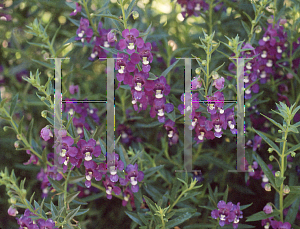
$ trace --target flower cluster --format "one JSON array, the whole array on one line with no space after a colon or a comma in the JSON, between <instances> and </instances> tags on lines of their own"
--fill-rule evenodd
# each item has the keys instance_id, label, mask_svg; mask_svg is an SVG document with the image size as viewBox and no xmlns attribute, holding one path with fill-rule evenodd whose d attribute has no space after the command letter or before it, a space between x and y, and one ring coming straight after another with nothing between
<instances>
[{"instance_id":1,"label":"flower cluster","mask_svg":"<svg viewBox=\"0 0 300 229\"><path fill-rule=\"evenodd\" d=\"M270 228L271 225L272 227L272 229L291 229L291 224L288 222L282 223L284 222L277 221L273 219L275 217L269 217L269 218L262 220L261 224L265 229Z\"/></svg>"},{"instance_id":2,"label":"flower cluster","mask_svg":"<svg viewBox=\"0 0 300 229\"><path fill-rule=\"evenodd\" d=\"M240 212L240 203L237 203L237 205L235 205L231 202L226 203L225 201L219 201L217 207L219 208L211 212L211 217L215 219L219 219L219 224L222 228L225 225L231 224L233 221L233 228L236 229L238 228L238 225L240 218L243 218L243 214L241 210Z\"/></svg>"},{"instance_id":3,"label":"flower cluster","mask_svg":"<svg viewBox=\"0 0 300 229\"><path fill-rule=\"evenodd\" d=\"M37 216L30 211L31 210L26 209L23 215L19 218L17 218L17 222L20 227L18 228L23 229L43 229L47 228L48 229L57 229L59 228L55 227L55 222L51 219L46 219L48 220L42 219L33 220L29 217L32 216Z\"/></svg>"},{"instance_id":4,"label":"flower cluster","mask_svg":"<svg viewBox=\"0 0 300 229\"><path fill-rule=\"evenodd\" d=\"M0 5L0 20L3 21L10 21L12 20L12 16L8 14L7 14L6 10L7 10L4 3L1 2Z\"/></svg>"}]
</instances>

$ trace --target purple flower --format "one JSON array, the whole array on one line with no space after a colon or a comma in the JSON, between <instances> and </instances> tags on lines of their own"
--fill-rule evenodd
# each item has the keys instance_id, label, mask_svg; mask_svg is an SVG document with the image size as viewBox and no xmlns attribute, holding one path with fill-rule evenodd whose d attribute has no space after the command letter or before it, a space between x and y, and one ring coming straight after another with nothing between
<instances>
[{"instance_id":1,"label":"purple flower","mask_svg":"<svg viewBox=\"0 0 300 229\"><path fill-rule=\"evenodd\" d=\"M47 141L51 138L49 137L53 137L53 135L49 127L47 126L43 128L42 129L40 133L40 135L43 139L43 140Z\"/></svg>"},{"instance_id":2,"label":"purple flower","mask_svg":"<svg viewBox=\"0 0 300 229\"><path fill-rule=\"evenodd\" d=\"M60 151L59 160L59 164L63 164L63 170L64 174L66 172L68 167L67 166L69 162L72 164L71 171L76 165L77 167L80 161L81 163L80 159L77 159L76 157L78 153L78 149L76 147L72 147L72 146L74 142L73 138L72 138L68 136L62 138L62 142L57 148L58 151Z\"/></svg>"},{"instance_id":3,"label":"purple flower","mask_svg":"<svg viewBox=\"0 0 300 229\"><path fill-rule=\"evenodd\" d=\"M169 142L169 144L170 146L178 143L179 136L178 133L177 128L175 126L175 122L169 119L165 122L164 126L168 134Z\"/></svg>"},{"instance_id":4,"label":"purple flower","mask_svg":"<svg viewBox=\"0 0 300 229\"><path fill-rule=\"evenodd\" d=\"M144 46L144 42L142 38L136 38L139 36L139 32L137 29L133 28L131 30L127 29L126 29L122 32L122 36L126 39L121 39L119 43L119 46L121 50L126 49L127 47L127 51L129 54L133 54L135 51L135 44L138 48L142 48Z\"/></svg>"},{"instance_id":5,"label":"purple flower","mask_svg":"<svg viewBox=\"0 0 300 229\"><path fill-rule=\"evenodd\" d=\"M152 67L148 64L153 62L153 57L151 51L151 43L149 42L145 44L144 45L142 48L138 48L137 50L138 52L143 65L142 64L142 68L143 72L149 72L151 68Z\"/></svg>"},{"instance_id":6,"label":"purple flower","mask_svg":"<svg viewBox=\"0 0 300 229\"><path fill-rule=\"evenodd\" d=\"M214 80L213 86L214 86L219 90L223 88L224 87L224 83L225 81L224 77L220 77L220 78Z\"/></svg>"},{"instance_id":7,"label":"purple flower","mask_svg":"<svg viewBox=\"0 0 300 229\"><path fill-rule=\"evenodd\" d=\"M198 90L196 89L201 88L202 84L202 82L200 80L200 76L196 77L191 81L192 86L191 89L194 90Z\"/></svg>"},{"instance_id":8,"label":"purple flower","mask_svg":"<svg viewBox=\"0 0 300 229\"><path fill-rule=\"evenodd\" d=\"M253 151L256 151L258 147L259 149L261 144L262 139L259 135L255 135L254 140L253 147Z\"/></svg>"},{"instance_id":9,"label":"purple flower","mask_svg":"<svg viewBox=\"0 0 300 229\"><path fill-rule=\"evenodd\" d=\"M122 206L126 206L128 202L129 200L130 202L130 203L133 209L135 208L134 195L130 188L128 187L130 186L127 186L123 193L123 197L124 199L122 201Z\"/></svg>"},{"instance_id":10,"label":"purple flower","mask_svg":"<svg viewBox=\"0 0 300 229\"><path fill-rule=\"evenodd\" d=\"M222 137L222 128L226 130L227 124L225 120L225 114L221 114L217 113L216 114L212 114L211 117L212 121L206 121L206 125L205 126L208 131L214 128L215 134L214 132L215 137L219 138Z\"/></svg>"},{"instance_id":11,"label":"purple flower","mask_svg":"<svg viewBox=\"0 0 300 229\"><path fill-rule=\"evenodd\" d=\"M92 156L97 157L101 154L101 150L100 146L96 145L96 141L93 139L89 139L88 143L84 140L82 139L77 142L77 146L79 147L80 151L78 157L80 157L85 160L84 162L84 166L86 167L90 167L92 163Z\"/></svg>"},{"instance_id":12,"label":"purple flower","mask_svg":"<svg viewBox=\"0 0 300 229\"><path fill-rule=\"evenodd\" d=\"M271 220L271 225L273 229L291 229L291 224L288 222L283 223L283 222L273 220L272 222Z\"/></svg>"},{"instance_id":13,"label":"purple flower","mask_svg":"<svg viewBox=\"0 0 300 229\"><path fill-rule=\"evenodd\" d=\"M113 191L116 195L118 195L122 192L121 191L120 187L114 185L116 184L110 180L108 176L109 175L105 175L105 181L103 181L103 185L105 186L107 199L112 199L112 195L111 195Z\"/></svg>"},{"instance_id":14,"label":"purple flower","mask_svg":"<svg viewBox=\"0 0 300 229\"><path fill-rule=\"evenodd\" d=\"M271 214L273 211L272 206L268 204L263 208L263 211L267 214Z\"/></svg>"},{"instance_id":15,"label":"purple flower","mask_svg":"<svg viewBox=\"0 0 300 229\"><path fill-rule=\"evenodd\" d=\"M222 92L218 91L216 92L215 92L213 96L207 96L208 105L207 107L207 111L211 114L216 114L218 109L221 115L222 114L224 113L223 107L224 105L224 96Z\"/></svg>"},{"instance_id":16,"label":"purple flower","mask_svg":"<svg viewBox=\"0 0 300 229\"><path fill-rule=\"evenodd\" d=\"M125 171L127 174L125 177L125 179L121 178L120 179L120 184L124 186L130 181L131 185L131 188L132 192L137 193L139 189L138 182L140 182L142 181L144 177L144 173L142 171L138 171L138 165L136 164L134 165L130 164L126 167Z\"/></svg>"},{"instance_id":17,"label":"purple flower","mask_svg":"<svg viewBox=\"0 0 300 229\"><path fill-rule=\"evenodd\" d=\"M213 132L208 130L205 128L207 120L206 117L202 116L197 119L197 123L195 127L195 131L196 135L195 140L198 142L196 143L200 143L204 141L204 138L213 140L215 137Z\"/></svg>"},{"instance_id":18,"label":"purple flower","mask_svg":"<svg viewBox=\"0 0 300 229\"><path fill-rule=\"evenodd\" d=\"M111 31L107 33L107 41L109 42L113 42L117 41L117 38L115 33L112 29Z\"/></svg>"},{"instance_id":19,"label":"purple flower","mask_svg":"<svg viewBox=\"0 0 300 229\"><path fill-rule=\"evenodd\" d=\"M43 219L38 219L37 222L40 228L41 229L60 229L56 227L55 226L55 222L51 219L47 219L46 221Z\"/></svg>"},{"instance_id":20,"label":"purple flower","mask_svg":"<svg viewBox=\"0 0 300 229\"><path fill-rule=\"evenodd\" d=\"M70 94L74 94L78 92L79 90L79 86L77 85L70 85L69 88Z\"/></svg>"},{"instance_id":21,"label":"purple flower","mask_svg":"<svg viewBox=\"0 0 300 229\"><path fill-rule=\"evenodd\" d=\"M81 18L80 23L80 25L76 32L76 33L78 37L75 38L75 40L81 40L82 43L84 43L85 38L88 43L89 43L93 35L93 31L90 27L89 29L89 20L85 18Z\"/></svg>"},{"instance_id":22,"label":"purple flower","mask_svg":"<svg viewBox=\"0 0 300 229\"><path fill-rule=\"evenodd\" d=\"M39 163L38 162L38 157L35 155L31 153L30 154L30 150L26 150L26 153L30 155L30 159L26 162L22 164L27 165L32 163L35 164Z\"/></svg>"},{"instance_id":23,"label":"purple flower","mask_svg":"<svg viewBox=\"0 0 300 229\"><path fill-rule=\"evenodd\" d=\"M17 209L12 206L10 206L8 210L8 214L11 216L16 216L18 213Z\"/></svg>"},{"instance_id":24,"label":"purple flower","mask_svg":"<svg viewBox=\"0 0 300 229\"><path fill-rule=\"evenodd\" d=\"M82 6L78 3L76 1L76 8L71 14L70 12L70 16L74 16L78 14L77 13L81 12Z\"/></svg>"},{"instance_id":25,"label":"purple flower","mask_svg":"<svg viewBox=\"0 0 300 229\"><path fill-rule=\"evenodd\" d=\"M110 180L113 182L117 182L119 178L117 174L117 170L122 171L124 168L124 163L120 160L119 159L119 155L115 153L108 153L107 156L107 168L109 169L110 175Z\"/></svg>"}]
</instances>

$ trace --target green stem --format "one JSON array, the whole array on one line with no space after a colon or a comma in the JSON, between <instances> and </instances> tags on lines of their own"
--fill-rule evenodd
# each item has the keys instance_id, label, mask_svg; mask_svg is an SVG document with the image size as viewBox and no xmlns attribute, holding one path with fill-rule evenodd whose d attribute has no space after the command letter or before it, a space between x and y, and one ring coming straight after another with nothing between
<instances>
[{"instance_id":1,"label":"green stem","mask_svg":"<svg viewBox=\"0 0 300 229\"><path fill-rule=\"evenodd\" d=\"M71 172L72 171L70 171L67 176L66 181L65 179L64 192L64 204L66 209L68 209L67 206L67 199L66 201L67 197L67 190L68 182Z\"/></svg>"},{"instance_id":2,"label":"green stem","mask_svg":"<svg viewBox=\"0 0 300 229\"><path fill-rule=\"evenodd\" d=\"M209 33L211 36L213 27L212 21L212 17L213 7L213 1L210 1L209 4Z\"/></svg>"},{"instance_id":3,"label":"green stem","mask_svg":"<svg viewBox=\"0 0 300 229\"><path fill-rule=\"evenodd\" d=\"M123 0L121 0L121 4L120 2L123 17L124 28L127 29L127 19L125 13L123 2Z\"/></svg>"},{"instance_id":4,"label":"green stem","mask_svg":"<svg viewBox=\"0 0 300 229\"><path fill-rule=\"evenodd\" d=\"M165 229L165 223L162 213L160 216L162 223L162 229Z\"/></svg>"},{"instance_id":5,"label":"green stem","mask_svg":"<svg viewBox=\"0 0 300 229\"><path fill-rule=\"evenodd\" d=\"M16 127L15 123L12 118L6 110L5 108L3 109L5 113L8 117L10 117L11 121L10 119L11 124L13 127L13 129L18 133L16 134L20 136L20 140L22 140L26 147L30 149L31 152L35 155L41 160L42 160L42 156L31 147L31 143L30 145L27 140L23 135L22 133L19 133L17 126ZM48 161L47 160L47 164L52 167L53 165Z\"/></svg>"},{"instance_id":6,"label":"green stem","mask_svg":"<svg viewBox=\"0 0 300 229\"><path fill-rule=\"evenodd\" d=\"M276 11L277 0L274 0L274 4L273 15L273 29L276 23L275 19Z\"/></svg>"},{"instance_id":7,"label":"green stem","mask_svg":"<svg viewBox=\"0 0 300 229\"><path fill-rule=\"evenodd\" d=\"M99 34L96 26L91 18L91 16L88 9L86 0L83 0L83 6L85 10L89 21L93 29L94 33L96 33L97 36L99 36Z\"/></svg>"},{"instance_id":8,"label":"green stem","mask_svg":"<svg viewBox=\"0 0 300 229\"><path fill-rule=\"evenodd\" d=\"M285 162L285 151L287 139L288 129L288 127L287 128L285 132L284 139L284 141L282 150L282 154L280 155L281 159L280 176L282 178L284 177L285 167L286 167ZM279 191L280 197L279 196L280 205L280 219L282 223L283 221L283 184L284 186L283 182L280 187L280 193ZM287 126L291 125L290 124L290 122L288 119L287 124Z\"/></svg>"}]
</instances>

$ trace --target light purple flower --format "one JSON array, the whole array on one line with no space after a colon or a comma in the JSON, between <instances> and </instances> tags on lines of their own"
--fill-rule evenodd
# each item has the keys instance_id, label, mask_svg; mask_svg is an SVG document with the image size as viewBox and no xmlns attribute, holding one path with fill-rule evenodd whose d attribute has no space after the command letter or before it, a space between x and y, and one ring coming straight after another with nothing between
<instances>
[{"instance_id":1,"label":"light purple flower","mask_svg":"<svg viewBox=\"0 0 300 229\"><path fill-rule=\"evenodd\" d=\"M44 127L41 131L40 135L43 139L43 140L47 141L51 138L49 137L53 137L53 135L51 131L47 125L46 127Z\"/></svg>"}]
</instances>

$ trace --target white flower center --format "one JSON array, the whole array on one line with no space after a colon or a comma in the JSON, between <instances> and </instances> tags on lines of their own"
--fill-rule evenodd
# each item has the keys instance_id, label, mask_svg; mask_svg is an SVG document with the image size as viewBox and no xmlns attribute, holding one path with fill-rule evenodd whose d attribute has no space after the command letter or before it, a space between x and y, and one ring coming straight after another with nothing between
<instances>
[{"instance_id":1,"label":"white flower center","mask_svg":"<svg viewBox=\"0 0 300 229\"><path fill-rule=\"evenodd\" d=\"M247 94L251 94L251 90L249 89L248 89L244 92Z\"/></svg>"},{"instance_id":2,"label":"white flower center","mask_svg":"<svg viewBox=\"0 0 300 229\"><path fill-rule=\"evenodd\" d=\"M269 180L265 174L262 179L263 182L268 182Z\"/></svg>"},{"instance_id":3,"label":"white flower center","mask_svg":"<svg viewBox=\"0 0 300 229\"><path fill-rule=\"evenodd\" d=\"M186 5L182 6L182 11L185 12L186 10Z\"/></svg>"},{"instance_id":4,"label":"white flower center","mask_svg":"<svg viewBox=\"0 0 300 229\"><path fill-rule=\"evenodd\" d=\"M80 127L77 128L77 133L79 134L83 133L82 128Z\"/></svg>"},{"instance_id":5,"label":"white flower center","mask_svg":"<svg viewBox=\"0 0 300 229\"><path fill-rule=\"evenodd\" d=\"M200 135L198 137L199 140L203 140L204 138L204 132L200 132Z\"/></svg>"},{"instance_id":6,"label":"white flower center","mask_svg":"<svg viewBox=\"0 0 300 229\"><path fill-rule=\"evenodd\" d=\"M94 113L94 110L90 110L89 113L92 114Z\"/></svg>"},{"instance_id":7,"label":"white flower center","mask_svg":"<svg viewBox=\"0 0 300 229\"><path fill-rule=\"evenodd\" d=\"M268 60L267 64L265 65L268 67L272 67L273 65L273 61L272 60Z\"/></svg>"},{"instance_id":8,"label":"white flower center","mask_svg":"<svg viewBox=\"0 0 300 229\"><path fill-rule=\"evenodd\" d=\"M263 41L265 41L265 42L269 40L270 38L268 35L267 37L263 37Z\"/></svg>"},{"instance_id":9,"label":"white flower center","mask_svg":"<svg viewBox=\"0 0 300 229\"><path fill-rule=\"evenodd\" d=\"M277 51L278 53L282 53L282 50L280 46L277 46Z\"/></svg>"},{"instance_id":10,"label":"white flower center","mask_svg":"<svg viewBox=\"0 0 300 229\"><path fill-rule=\"evenodd\" d=\"M78 11L76 9L72 12L76 13Z\"/></svg>"},{"instance_id":11,"label":"white flower center","mask_svg":"<svg viewBox=\"0 0 300 229\"><path fill-rule=\"evenodd\" d=\"M239 219L236 217L235 216L234 223L239 223Z\"/></svg>"},{"instance_id":12,"label":"white flower center","mask_svg":"<svg viewBox=\"0 0 300 229\"><path fill-rule=\"evenodd\" d=\"M247 69L250 70L252 69L251 65L252 65L249 61L246 66Z\"/></svg>"},{"instance_id":13,"label":"white flower center","mask_svg":"<svg viewBox=\"0 0 300 229\"><path fill-rule=\"evenodd\" d=\"M263 51L261 55L262 58L266 58L267 56L267 51Z\"/></svg>"},{"instance_id":14,"label":"white flower center","mask_svg":"<svg viewBox=\"0 0 300 229\"><path fill-rule=\"evenodd\" d=\"M124 132L122 132L121 137L123 138L127 138L129 136Z\"/></svg>"},{"instance_id":15,"label":"white flower center","mask_svg":"<svg viewBox=\"0 0 300 229\"><path fill-rule=\"evenodd\" d=\"M124 200L127 202L129 199L129 195L128 195L124 197Z\"/></svg>"},{"instance_id":16,"label":"white flower center","mask_svg":"<svg viewBox=\"0 0 300 229\"><path fill-rule=\"evenodd\" d=\"M244 81L246 83L250 82L249 81L249 80L248 76L245 76Z\"/></svg>"},{"instance_id":17,"label":"white flower center","mask_svg":"<svg viewBox=\"0 0 300 229\"><path fill-rule=\"evenodd\" d=\"M61 157L64 157L66 154L66 150L64 149L63 148L60 154Z\"/></svg>"},{"instance_id":18,"label":"white flower center","mask_svg":"<svg viewBox=\"0 0 300 229\"><path fill-rule=\"evenodd\" d=\"M110 174L112 175L116 175L117 173L117 169L116 171L115 166L110 166Z\"/></svg>"},{"instance_id":19,"label":"white flower center","mask_svg":"<svg viewBox=\"0 0 300 229\"><path fill-rule=\"evenodd\" d=\"M260 75L261 78L265 78L266 76L266 72L264 70Z\"/></svg>"},{"instance_id":20,"label":"white flower center","mask_svg":"<svg viewBox=\"0 0 300 229\"><path fill-rule=\"evenodd\" d=\"M171 138L173 137L173 131L171 131L173 130L169 131L168 137Z\"/></svg>"},{"instance_id":21,"label":"white flower center","mask_svg":"<svg viewBox=\"0 0 300 229\"><path fill-rule=\"evenodd\" d=\"M87 195L91 194L90 193L90 192L87 188L85 191L84 189L84 194Z\"/></svg>"},{"instance_id":22,"label":"white flower center","mask_svg":"<svg viewBox=\"0 0 300 229\"><path fill-rule=\"evenodd\" d=\"M45 194L49 193L48 192L48 189L46 188L45 188L41 191Z\"/></svg>"},{"instance_id":23,"label":"white flower center","mask_svg":"<svg viewBox=\"0 0 300 229\"><path fill-rule=\"evenodd\" d=\"M106 188L106 193L109 195L111 195L112 191L112 187L108 186L107 190Z\"/></svg>"},{"instance_id":24,"label":"white flower center","mask_svg":"<svg viewBox=\"0 0 300 229\"><path fill-rule=\"evenodd\" d=\"M72 109L70 109L68 113L71 115L74 115L74 110Z\"/></svg>"},{"instance_id":25,"label":"white flower center","mask_svg":"<svg viewBox=\"0 0 300 229\"><path fill-rule=\"evenodd\" d=\"M82 32L78 34L78 37L82 38L84 34L84 31L80 31Z\"/></svg>"},{"instance_id":26,"label":"white flower center","mask_svg":"<svg viewBox=\"0 0 300 229\"><path fill-rule=\"evenodd\" d=\"M221 130L220 125L215 125L215 128L214 128L216 132L221 132L222 128Z\"/></svg>"},{"instance_id":27,"label":"white flower center","mask_svg":"<svg viewBox=\"0 0 300 229\"><path fill-rule=\"evenodd\" d=\"M288 47L288 43L284 43L284 47Z\"/></svg>"},{"instance_id":28,"label":"white flower center","mask_svg":"<svg viewBox=\"0 0 300 229\"><path fill-rule=\"evenodd\" d=\"M163 109L159 109L161 110L158 110L158 116L164 116L164 112Z\"/></svg>"},{"instance_id":29,"label":"white flower center","mask_svg":"<svg viewBox=\"0 0 300 229\"><path fill-rule=\"evenodd\" d=\"M117 71L122 74L124 73L124 70L125 66L121 66L119 70Z\"/></svg>"},{"instance_id":30,"label":"white flower center","mask_svg":"<svg viewBox=\"0 0 300 229\"><path fill-rule=\"evenodd\" d=\"M156 90L156 94L155 97L158 98L162 98L163 97L163 93L162 95L161 90Z\"/></svg>"},{"instance_id":31,"label":"white flower center","mask_svg":"<svg viewBox=\"0 0 300 229\"><path fill-rule=\"evenodd\" d=\"M136 87L135 85L135 90L137 91L141 91L142 90L141 85L141 83L137 83Z\"/></svg>"},{"instance_id":32,"label":"white flower center","mask_svg":"<svg viewBox=\"0 0 300 229\"><path fill-rule=\"evenodd\" d=\"M133 101L132 99L132 103L134 106L137 102L137 100L135 98Z\"/></svg>"},{"instance_id":33,"label":"white flower center","mask_svg":"<svg viewBox=\"0 0 300 229\"><path fill-rule=\"evenodd\" d=\"M134 43L129 43L128 48L129 49L131 50L134 49Z\"/></svg>"},{"instance_id":34,"label":"white flower center","mask_svg":"<svg viewBox=\"0 0 300 229\"><path fill-rule=\"evenodd\" d=\"M221 214L220 216L220 220L223 221L225 220L225 215Z\"/></svg>"},{"instance_id":35,"label":"white flower center","mask_svg":"<svg viewBox=\"0 0 300 229\"><path fill-rule=\"evenodd\" d=\"M212 102L210 105L209 103L209 108L210 110L214 110L214 104Z\"/></svg>"},{"instance_id":36,"label":"white flower center","mask_svg":"<svg viewBox=\"0 0 300 229\"><path fill-rule=\"evenodd\" d=\"M89 171L87 175L86 176L86 180L91 181L92 177L92 173L93 175L92 171Z\"/></svg>"},{"instance_id":37,"label":"white flower center","mask_svg":"<svg viewBox=\"0 0 300 229\"><path fill-rule=\"evenodd\" d=\"M201 9L201 7L199 3L197 3L195 9L194 7L195 11L200 11Z\"/></svg>"},{"instance_id":38,"label":"white flower center","mask_svg":"<svg viewBox=\"0 0 300 229\"><path fill-rule=\"evenodd\" d=\"M85 160L88 161L92 160L92 157L90 152L86 152L85 155Z\"/></svg>"},{"instance_id":39,"label":"white flower center","mask_svg":"<svg viewBox=\"0 0 300 229\"><path fill-rule=\"evenodd\" d=\"M84 43L84 38L83 39L82 37L81 42Z\"/></svg>"},{"instance_id":40,"label":"white flower center","mask_svg":"<svg viewBox=\"0 0 300 229\"><path fill-rule=\"evenodd\" d=\"M67 165L69 161L69 157L66 157L66 160L64 161L64 165Z\"/></svg>"},{"instance_id":41,"label":"white flower center","mask_svg":"<svg viewBox=\"0 0 300 229\"><path fill-rule=\"evenodd\" d=\"M109 43L107 42L109 41L105 41L104 43L104 47L106 47L106 48L110 47Z\"/></svg>"},{"instance_id":42,"label":"white flower center","mask_svg":"<svg viewBox=\"0 0 300 229\"><path fill-rule=\"evenodd\" d=\"M223 112L225 111L221 108L219 108L220 115L221 114L225 113Z\"/></svg>"},{"instance_id":43,"label":"white flower center","mask_svg":"<svg viewBox=\"0 0 300 229\"><path fill-rule=\"evenodd\" d=\"M137 180L136 177L131 177L130 180L132 181L130 181L132 185L136 185L137 184Z\"/></svg>"},{"instance_id":44,"label":"white flower center","mask_svg":"<svg viewBox=\"0 0 300 229\"><path fill-rule=\"evenodd\" d=\"M143 63L144 65L148 65L149 64L149 60L148 62L147 57L143 57Z\"/></svg>"}]
</instances>

